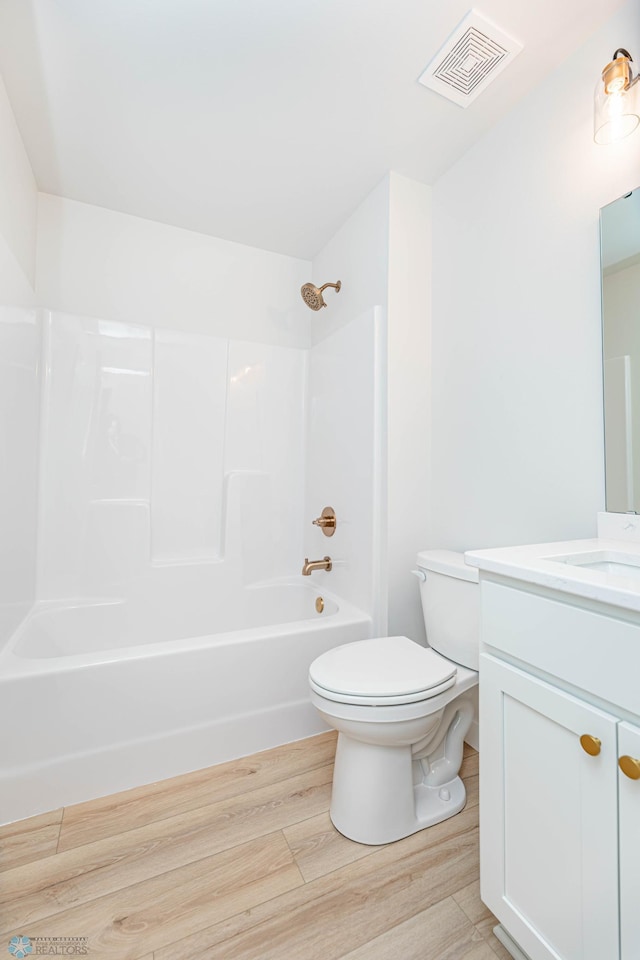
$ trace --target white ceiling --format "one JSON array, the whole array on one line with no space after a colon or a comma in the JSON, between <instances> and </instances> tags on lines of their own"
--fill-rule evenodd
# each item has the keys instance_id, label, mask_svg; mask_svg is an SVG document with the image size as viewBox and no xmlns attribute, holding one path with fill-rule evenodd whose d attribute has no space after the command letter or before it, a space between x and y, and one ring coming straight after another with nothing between
<instances>
[{"instance_id":1,"label":"white ceiling","mask_svg":"<svg viewBox=\"0 0 640 960\"><path fill-rule=\"evenodd\" d=\"M478 10L525 46L523 52L466 111L418 84L416 79L470 7L471 0L0 0L0 66L40 190L298 257L311 258L389 169L431 184L479 137L622 4L620 0L483 0Z\"/></svg>"}]
</instances>

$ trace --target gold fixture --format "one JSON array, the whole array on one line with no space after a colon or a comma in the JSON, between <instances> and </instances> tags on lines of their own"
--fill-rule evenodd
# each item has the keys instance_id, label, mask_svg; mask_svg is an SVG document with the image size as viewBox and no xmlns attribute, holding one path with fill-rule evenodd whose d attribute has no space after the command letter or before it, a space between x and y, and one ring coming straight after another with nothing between
<instances>
[{"instance_id":1,"label":"gold fixture","mask_svg":"<svg viewBox=\"0 0 640 960\"><path fill-rule=\"evenodd\" d=\"M312 521L313 525L320 527L324 535L328 537L332 536L335 533L337 522L335 511L332 507L328 506L322 510L321 516Z\"/></svg>"},{"instance_id":2,"label":"gold fixture","mask_svg":"<svg viewBox=\"0 0 640 960\"><path fill-rule=\"evenodd\" d=\"M324 600L321 596L318 596L315 601L315 608L317 613L320 614L323 612L325 604Z\"/></svg>"},{"instance_id":3,"label":"gold fixture","mask_svg":"<svg viewBox=\"0 0 640 960\"><path fill-rule=\"evenodd\" d=\"M580 743L585 752L591 756L596 756L600 754L601 750L601 740L593 735L585 734L580 737Z\"/></svg>"},{"instance_id":4,"label":"gold fixture","mask_svg":"<svg viewBox=\"0 0 640 960\"><path fill-rule=\"evenodd\" d=\"M330 556L325 556L323 560L310 561L306 557L303 565L302 572L302 576L309 576L313 571L320 570L332 571L332 562Z\"/></svg>"},{"instance_id":5,"label":"gold fixture","mask_svg":"<svg viewBox=\"0 0 640 960\"><path fill-rule=\"evenodd\" d=\"M319 288L311 283L304 284L301 288L301 294L304 301L309 308L316 311L327 306L322 295L323 291L328 287L333 287L338 293L341 288L341 280L334 283L326 283Z\"/></svg>"},{"instance_id":6,"label":"gold fixture","mask_svg":"<svg viewBox=\"0 0 640 960\"><path fill-rule=\"evenodd\" d=\"M631 70L629 64L632 59L628 53L620 48L614 55L614 59L602 70L602 80L604 84L605 92L608 95L616 93L628 89L631 81ZM619 59L617 54L622 54Z\"/></svg>"},{"instance_id":7,"label":"gold fixture","mask_svg":"<svg viewBox=\"0 0 640 960\"><path fill-rule=\"evenodd\" d=\"M628 755L624 755L619 758L618 764L621 770L624 775L633 780L640 780L640 760L639 760Z\"/></svg>"},{"instance_id":8,"label":"gold fixture","mask_svg":"<svg viewBox=\"0 0 640 960\"><path fill-rule=\"evenodd\" d=\"M633 132L640 123L640 86L631 69L632 58L628 51L619 47L614 53L612 60L604 68L596 86L594 104L594 141L599 144L609 144L619 141Z\"/></svg>"}]
</instances>

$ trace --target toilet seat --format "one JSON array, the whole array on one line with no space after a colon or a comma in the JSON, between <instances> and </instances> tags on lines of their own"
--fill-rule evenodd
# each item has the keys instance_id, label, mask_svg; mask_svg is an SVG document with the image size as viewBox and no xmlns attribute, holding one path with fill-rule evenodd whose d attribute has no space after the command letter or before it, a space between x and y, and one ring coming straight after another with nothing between
<instances>
[{"instance_id":1,"label":"toilet seat","mask_svg":"<svg viewBox=\"0 0 640 960\"><path fill-rule=\"evenodd\" d=\"M321 655L310 665L309 678L311 689L324 698L345 704L382 705L406 704L431 699L456 684L457 666L430 648L425 648L403 636L370 639L342 645Z\"/></svg>"}]
</instances>

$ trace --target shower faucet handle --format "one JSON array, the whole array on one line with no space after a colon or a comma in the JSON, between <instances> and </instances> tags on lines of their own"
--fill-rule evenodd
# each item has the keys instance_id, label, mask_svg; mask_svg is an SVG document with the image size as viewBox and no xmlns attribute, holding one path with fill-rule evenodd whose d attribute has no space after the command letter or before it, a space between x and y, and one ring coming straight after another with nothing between
<instances>
[{"instance_id":1,"label":"shower faucet handle","mask_svg":"<svg viewBox=\"0 0 640 960\"><path fill-rule=\"evenodd\" d=\"M313 520L312 524L320 527L325 536L332 536L336 530L337 522L335 511L332 507L328 506L323 509L320 517Z\"/></svg>"}]
</instances>

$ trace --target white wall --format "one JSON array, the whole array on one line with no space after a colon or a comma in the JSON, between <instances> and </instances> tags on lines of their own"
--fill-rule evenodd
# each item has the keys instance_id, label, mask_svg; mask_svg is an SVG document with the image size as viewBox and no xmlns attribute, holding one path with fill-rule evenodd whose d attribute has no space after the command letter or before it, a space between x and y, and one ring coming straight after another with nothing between
<instances>
[{"instance_id":1,"label":"white wall","mask_svg":"<svg viewBox=\"0 0 640 960\"><path fill-rule=\"evenodd\" d=\"M46 309L44 332L44 382L38 572L38 600L99 596L150 597L159 589L183 597L208 597L212 588L228 592L244 583L298 572L302 561L306 349L310 342L310 318L298 290L310 277L310 263L56 197L39 194L37 297Z\"/></svg>"},{"instance_id":2,"label":"white wall","mask_svg":"<svg viewBox=\"0 0 640 960\"><path fill-rule=\"evenodd\" d=\"M30 164L15 121L2 78L0 76L0 302L21 305L32 302L32 289L35 284L37 190Z\"/></svg>"},{"instance_id":3,"label":"white wall","mask_svg":"<svg viewBox=\"0 0 640 960\"><path fill-rule=\"evenodd\" d=\"M332 288L325 291L326 308L310 313L313 345L310 356L308 436L307 441L307 490L304 523L305 552L312 560L328 555L338 561L332 573L311 574L316 579L373 615L375 631L387 633L387 595L380 587L386 580L387 557L386 550L386 473L386 310L388 295L389 176L384 178L359 206L313 260L311 280L318 285L339 280L343 286L338 294ZM327 504L337 511L338 526L335 536L327 539L310 523Z\"/></svg>"},{"instance_id":4,"label":"white wall","mask_svg":"<svg viewBox=\"0 0 640 960\"><path fill-rule=\"evenodd\" d=\"M312 342L317 343L341 326L351 321L375 305L386 306L388 294L389 222L389 178L387 175L355 210L325 247L314 257L312 265L312 281L319 286L326 282L342 281L342 288L338 294L332 288L325 291L324 298L328 306L317 312L310 311Z\"/></svg>"},{"instance_id":5,"label":"white wall","mask_svg":"<svg viewBox=\"0 0 640 960\"><path fill-rule=\"evenodd\" d=\"M310 274L310 263L304 261L58 197L40 193L38 207L38 263L37 292L40 303L50 309L120 321L296 347L308 347L310 318L298 291Z\"/></svg>"},{"instance_id":6,"label":"white wall","mask_svg":"<svg viewBox=\"0 0 640 960\"><path fill-rule=\"evenodd\" d=\"M344 502L359 507L342 518L349 526L348 541L336 537L333 546L344 565L327 583L338 583L346 596L361 604L370 584L375 629L425 640L417 583L410 573L417 552L428 546L429 488L428 449L429 425L430 219L430 188L391 172L372 192L313 261L313 282L342 281L340 294L327 290L327 308L312 316L312 405L329 388L343 398L343 408L336 404L331 420L333 433L316 436L313 418L309 435L308 490L314 494L306 509L310 520L325 504L317 477L323 477L324 488L340 490ZM377 333L363 322L376 304L380 307ZM346 365L338 365L337 329L350 330L341 346ZM333 541L307 535L307 544L315 544L315 554ZM372 485L364 482L362 471L354 466L354 458L372 472ZM358 405L361 428L352 420L357 398L368 402ZM373 443L373 461L365 460L365 452ZM359 329L360 345L352 337ZM333 366L327 361L334 352Z\"/></svg>"},{"instance_id":7,"label":"white wall","mask_svg":"<svg viewBox=\"0 0 640 960\"><path fill-rule=\"evenodd\" d=\"M593 89L599 72L619 45L640 51L640 7L632 0L437 182L433 190L432 501L432 545L460 549L595 535L596 511L604 508L604 487L598 221L599 208L640 183L640 133L611 148L593 144Z\"/></svg>"},{"instance_id":8,"label":"white wall","mask_svg":"<svg viewBox=\"0 0 640 960\"><path fill-rule=\"evenodd\" d=\"M35 265L36 233L36 183L0 76L0 474L2 478L0 509L0 642L4 641L29 607L35 595L36 549L37 459L38 454L40 329L33 288Z\"/></svg>"},{"instance_id":9,"label":"white wall","mask_svg":"<svg viewBox=\"0 0 640 960\"><path fill-rule=\"evenodd\" d=\"M0 303L21 307L29 307L35 304L35 295L32 286L17 261L3 235L0 232Z\"/></svg>"},{"instance_id":10,"label":"white wall","mask_svg":"<svg viewBox=\"0 0 640 960\"><path fill-rule=\"evenodd\" d=\"M35 594L36 562L36 524L40 401L39 378L41 338L38 310L0 306L0 532L0 644L10 635L33 601Z\"/></svg>"},{"instance_id":11,"label":"white wall","mask_svg":"<svg viewBox=\"0 0 640 960\"><path fill-rule=\"evenodd\" d=\"M418 641L424 642L425 632L417 580L409 573L415 566L416 554L429 546L430 488L429 466L430 446L430 412L431 236L431 191L429 187L393 173L390 177L389 278L388 303L388 448L387 453L388 498L388 569L387 580L390 635L404 634Z\"/></svg>"}]
</instances>

